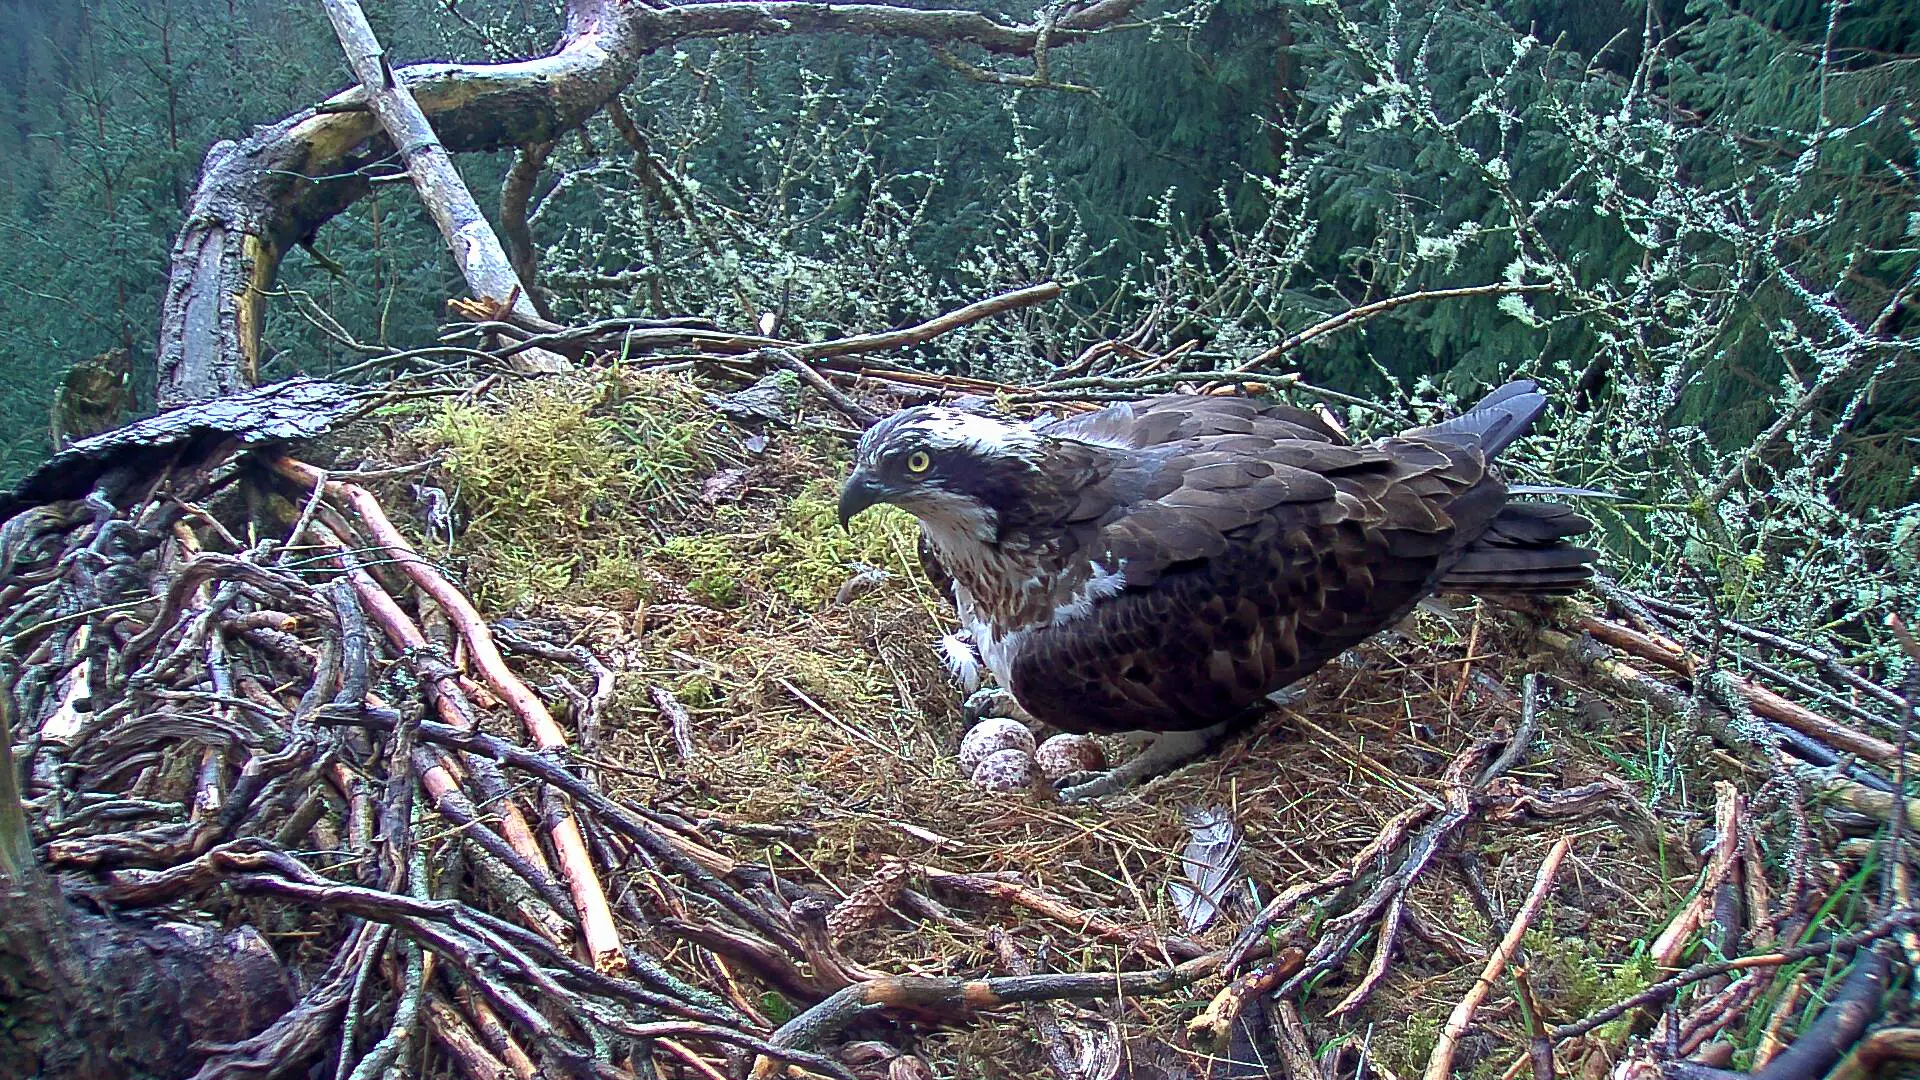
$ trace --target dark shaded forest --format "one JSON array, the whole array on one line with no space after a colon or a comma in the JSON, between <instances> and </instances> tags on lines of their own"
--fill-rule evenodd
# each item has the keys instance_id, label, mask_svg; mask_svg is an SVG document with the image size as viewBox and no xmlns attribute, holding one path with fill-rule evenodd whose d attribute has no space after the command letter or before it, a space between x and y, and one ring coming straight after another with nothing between
<instances>
[{"instance_id":1,"label":"dark shaded forest","mask_svg":"<svg viewBox=\"0 0 1920 1080\"><path fill-rule=\"evenodd\" d=\"M1910 359L1916 266L1912 95L1920 16L1902 4L1330 4L1225 1L1152 13L1139 29L1058 52L1048 88L1003 84L967 59L917 43L853 37L693 40L648 55L622 100L649 150L642 168L604 115L546 150L527 212L543 307L558 315L703 316L741 327L769 311L801 339L909 322L1011 285L1052 277L1070 286L1065 305L998 337L961 335L916 358L937 370L1028 378L1102 338L1145 329L1197 365L1252 357L1290 329L1406 291L1542 281L1554 291L1411 306L1301 350L1294 365L1306 381L1361 397L1454 398L1517 371L1559 379L1578 399L1546 468L1560 481L1626 490L1656 510L1610 523L1632 551L1676 540L1715 546L1714 561L1783 568L1811 555L1807 542L1870 544L1869 575L1911 568L1920 400ZM298 4L142 2L10 6L0 227L10 239L0 322L8 371L0 468L16 475L48 452L48 402L74 362L124 349L134 409L150 408L155 325L173 235L207 147L337 90L346 72L321 13ZM459 276L410 190L382 184L287 258L266 315L259 378L332 371L377 349L427 343ZM558 30L552 4L381 4L371 16L396 60L537 56ZM499 192L509 154L458 157L475 191ZM1745 494L1778 488L1801 497L1750 503Z\"/></svg>"}]
</instances>

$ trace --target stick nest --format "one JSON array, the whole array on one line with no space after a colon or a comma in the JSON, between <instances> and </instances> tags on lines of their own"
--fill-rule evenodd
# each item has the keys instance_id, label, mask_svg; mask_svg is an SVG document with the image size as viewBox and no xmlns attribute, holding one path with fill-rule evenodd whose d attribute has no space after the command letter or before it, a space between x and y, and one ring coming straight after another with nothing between
<instances>
[{"instance_id":1,"label":"stick nest","mask_svg":"<svg viewBox=\"0 0 1920 1080\"><path fill-rule=\"evenodd\" d=\"M958 772L959 698L933 647L951 617L918 574L911 519L876 513L839 532L832 499L848 453L836 416L806 411L762 431L721 420L689 378L609 369L388 409L322 447L329 466L216 460L152 477L136 499L54 504L7 525L6 628L31 812L42 861L125 916L253 926L302 988L296 1010L243 1046L209 1050L202 1076L238 1075L263 1056L351 1072L358 1062L444 1075L747 1076L1244 1076L1310 1068L1327 1077L1449 1071L1481 1078L1704 1054L1750 1068L1776 1053L1841 967L1826 956L1912 929L1880 896L1862 813L1829 814L1776 746L1721 738L1540 632L1579 615L1470 605L1420 613L1322 670L1304 697L1200 764L1097 807L978 790ZM1196 811L1218 807L1238 838L1207 921L1179 891ZM1660 989L1690 959L1802 947L1815 951ZM1741 711L1668 686L1684 709ZM1636 993L1646 1001L1573 1031Z\"/></svg>"}]
</instances>

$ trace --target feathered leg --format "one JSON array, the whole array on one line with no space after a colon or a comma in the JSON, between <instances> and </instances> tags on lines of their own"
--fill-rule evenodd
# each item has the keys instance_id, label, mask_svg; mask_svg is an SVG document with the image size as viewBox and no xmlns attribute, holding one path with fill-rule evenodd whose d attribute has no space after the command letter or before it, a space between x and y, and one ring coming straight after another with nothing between
<instances>
[{"instance_id":1,"label":"feathered leg","mask_svg":"<svg viewBox=\"0 0 1920 1080\"><path fill-rule=\"evenodd\" d=\"M1266 711L1260 707L1227 721L1202 729L1151 734L1135 733L1129 737L1145 736L1144 744L1136 755L1113 770L1072 775L1057 791L1062 801L1084 801L1108 795L1142 783L1174 770L1202 756ZM1305 695L1302 683L1296 683L1267 695L1266 701L1273 707L1287 707L1298 703Z\"/></svg>"},{"instance_id":2,"label":"feathered leg","mask_svg":"<svg viewBox=\"0 0 1920 1080\"><path fill-rule=\"evenodd\" d=\"M1235 720L1196 730L1156 733L1139 753L1114 769L1069 777L1057 793L1063 801L1078 802L1109 795L1165 774L1203 755L1244 724Z\"/></svg>"}]
</instances>

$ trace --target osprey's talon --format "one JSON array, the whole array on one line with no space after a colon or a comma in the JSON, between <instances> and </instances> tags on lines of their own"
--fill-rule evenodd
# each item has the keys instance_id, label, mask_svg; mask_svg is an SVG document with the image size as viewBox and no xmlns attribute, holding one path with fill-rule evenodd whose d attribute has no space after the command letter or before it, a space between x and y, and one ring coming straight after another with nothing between
<instances>
[{"instance_id":1,"label":"osprey's talon","mask_svg":"<svg viewBox=\"0 0 1920 1080\"><path fill-rule=\"evenodd\" d=\"M1056 794L1062 802L1088 802L1111 794L1128 786L1127 782L1116 777L1118 769L1100 771L1086 771L1069 774L1061 779L1056 786Z\"/></svg>"},{"instance_id":2,"label":"osprey's talon","mask_svg":"<svg viewBox=\"0 0 1920 1080\"><path fill-rule=\"evenodd\" d=\"M1274 707L1285 708L1299 704L1306 698L1307 692L1303 682L1296 682L1265 695L1266 701Z\"/></svg>"},{"instance_id":3,"label":"osprey's talon","mask_svg":"<svg viewBox=\"0 0 1920 1080\"><path fill-rule=\"evenodd\" d=\"M1139 753L1120 765L1103 773L1069 775L1056 790L1062 801L1081 802L1112 794L1157 778L1191 762L1209 750L1240 725L1230 721L1201 729L1157 733Z\"/></svg>"},{"instance_id":4,"label":"osprey's talon","mask_svg":"<svg viewBox=\"0 0 1920 1080\"><path fill-rule=\"evenodd\" d=\"M962 717L966 726L971 727L984 719L996 717L1013 719L1025 723L1034 723L1033 719L1008 690L996 687L984 687L967 696L961 707Z\"/></svg>"}]
</instances>

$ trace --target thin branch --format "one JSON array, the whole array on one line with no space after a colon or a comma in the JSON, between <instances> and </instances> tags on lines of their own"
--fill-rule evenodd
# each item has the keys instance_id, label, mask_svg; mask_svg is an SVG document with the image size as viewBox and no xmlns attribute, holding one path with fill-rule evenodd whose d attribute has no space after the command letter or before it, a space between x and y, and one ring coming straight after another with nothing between
<instances>
[{"instance_id":1,"label":"thin branch","mask_svg":"<svg viewBox=\"0 0 1920 1080\"><path fill-rule=\"evenodd\" d=\"M1905 756L1894 744L1856 730L1811 710L1741 677L1722 674L1716 680L1736 691L1756 714L1837 749L1889 767ZM1575 629L1591 635L1595 640L1693 679L1703 675L1693 657L1677 643L1651 634L1644 634L1604 619L1584 615L1575 622Z\"/></svg>"},{"instance_id":2,"label":"thin branch","mask_svg":"<svg viewBox=\"0 0 1920 1080\"><path fill-rule=\"evenodd\" d=\"M932 50L936 60L944 66L973 81L985 84L1024 89L1041 89L1083 94L1098 94L1094 88L1083 84L1055 82L1037 69L1035 75L1023 75L996 71L976 66L963 60L944 47L936 45Z\"/></svg>"},{"instance_id":3,"label":"thin branch","mask_svg":"<svg viewBox=\"0 0 1920 1080\"><path fill-rule=\"evenodd\" d=\"M1291 335L1279 343L1232 370L1238 375L1258 370L1318 338L1355 323L1363 322L1402 306L1421 302L1482 296L1552 292L1555 286L1548 284L1495 283L1481 286L1419 291L1386 298L1342 312Z\"/></svg>"},{"instance_id":4,"label":"thin branch","mask_svg":"<svg viewBox=\"0 0 1920 1080\"><path fill-rule=\"evenodd\" d=\"M1900 715L1894 783L1890 809L1883 897L1883 905L1890 908L1898 902L1902 876L1906 871L1903 847L1908 829L1907 754L1915 712L1916 697L1920 697L1920 644L1897 613L1889 613L1887 621L1907 657L1907 673L1902 685L1903 707Z\"/></svg>"},{"instance_id":5,"label":"thin branch","mask_svg":"<svg viewBox=\"0 0 1920 1080\"><path fill-rule=\"evenodd\" d=\"M1562 837L1550 849L1538 872L1533 888L1512 924L1469 991L1456 1006L1432 1051L1423 1080L1446 1080L1451 1075L1454 1056L1460 1039L1472 1021L1475 1012L1491 991L1495 982L1520 947L1521 940L1544 905L1561 864L1571 848L1571 837Z\"/></svg>"},{"instance_id":6,"label":"thin branch","mask_svg":"<svg viewBox=\"0 0 1920 1080\"><path fill-rule=\"evenodd\" d=\"M970 980L955 978L893 976L850 985L781 1026L768 1041L788 1050L818 1045L874 1009L904 1010L954 1019L1004 1005L1059 999L1104 999L1172 993L1213 970L1217 953L1173 968L1143 971L1029 975ZM768 1080L776 1074L773 1061L763 1057L753 1069L754 1080Z\"/></svg>"},{"instance_id":7,"label":"thin branch","mask_svg":"<svg viewBox=\"0 0 1920 1080\"><path fill-rule=\"evenodd\" d=\"M1062 287L1056 282L1049 281L1015 290L979 301L919 324L898 330L838 339L822 343L795 347L793 351L804 359L817 360L850 354L887 350L921 343L947 332L992 316L1054 299L1062 293Z\"/></svg>"},{"instance_id":8,"label":"thin branch","mask_svg":"<svg viewBox=\"0 0 1920 1080\"><path fill-rule=\"evenodd\" d=\"M504 235L508 259L519 280L526 288L531 302L542 317L551 317L540 297L538 287L538 261L528 217L528 212L532 194L544 165L555 145L551 140L524 145L515 156L514 162L502 184L500 203L501 230Z\"/></svg>"},{"instance_id":9,"label":"thin branch","mask_svg":"<svg viewBox=\"0 0 1920 1080\"><path fill-rule=\"evenodd\" d=\"M863 429L871 426L879 420L879 416L842 392L816 370L788 349L771 348L762 351L781 366L793 371L801 380L828 400L836 409Z\"/></svg>"}]
</instances>

